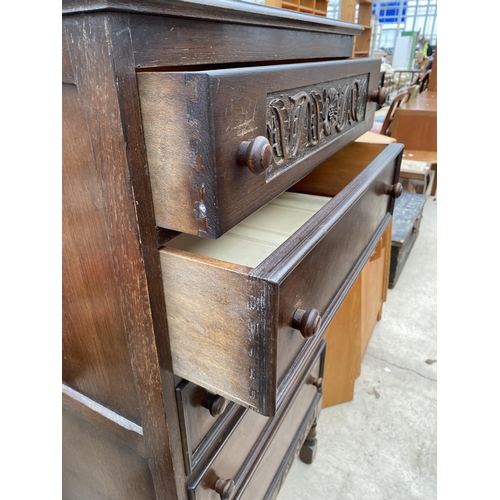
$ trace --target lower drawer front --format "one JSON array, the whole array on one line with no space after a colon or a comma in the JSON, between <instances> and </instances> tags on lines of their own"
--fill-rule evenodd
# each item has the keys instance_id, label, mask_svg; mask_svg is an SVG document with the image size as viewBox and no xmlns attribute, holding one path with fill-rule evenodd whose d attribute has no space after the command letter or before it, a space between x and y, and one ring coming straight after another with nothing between
<instances>
[{"instance_id":1,"label":"lower drawer front","mask_svg":"<svg viewBox=\"0 0 500 500\"><path fill-rule=\"evenodd\" d=\"M325 346L323 342L299 381L295 392L279 414L272 418L268 418L249 410L231 433L224 445L213 461L201 464L188 486L191 500L220 500L222 493L215 491L218 485L225 484L227 489L233 490L229 498L239 498L242 492L254 484L254 472L260 471L260 464L264 457L267 463L272 462L275 472L281 464L286 451L294 440L298 429L311 408L316 408L321 398L321 380ZM274 477L274 473L267 479L268 487ZM249 498L256 499L261 497L254 496Z\"/></svg>"},{"instance_id":2,"label":"lower drawer front","mask_svg":"<svg viewBox=\"0 0 500 500\"><path fill-rule=\"evenodd\" d=\"M176 387L176 392L181 428L181 436L183 445L186 474L190 474L206 451L232 418L240 411L240 407L218 395L211 393L205 389L185 380Z\"/></svg>"},{"instance_id":3,"label":"lower drawer front","mask_svg":"<svg viewBox=\"0 0 500 500\"><path fill-rule=\"evenodd\" d=\"M318 417L321 410L322 395L318 393L304 415L304 408L297 408L287 416L274 437L271 445L262 458L252 475L248 478L246 488L242 488L232 500L270 500L276 498L282 484L306 437L314 422Z\"/></svg>"}]
</instances>

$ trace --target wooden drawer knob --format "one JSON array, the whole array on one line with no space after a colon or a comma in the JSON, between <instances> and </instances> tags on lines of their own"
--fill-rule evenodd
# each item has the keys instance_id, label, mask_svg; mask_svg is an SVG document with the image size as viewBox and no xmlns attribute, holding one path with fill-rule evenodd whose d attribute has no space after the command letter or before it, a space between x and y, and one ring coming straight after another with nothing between
<instances>
[{"instance_id":1,"label":"wooden drawer knob","mask_svg":"<svg viewBox=\"0 0 500 500\"><path fill-rule=\"evenodd\" d=\"M376 103L381 106L386 102L388 96L388 92L386 88L382 87L377 90L371 91L369 94L369 100Z\"/></svg>"},{"instance_id":2,"label":"wooden drawer knob","mask_svg":"<svg viewBox=\"0 0 500 500\"><path fill-rule=\"evenodd\" d=\"M292 322L292 327L300 331L304 338L309 338L315 335L319 330L321 323L321 317L319 313L316 309L307 310L297 309L294 314Z\"/></svg>"},{"instance_id":3,"label":"wooden drawer knob","mask_svg":"<svg viewBox=\"0 0 500 500\"><path fill-rule=\"evenodd\" d=\"M397 183L393 185L389 185L387 189L387 194L395 198L396 199L400 197L403 192L403 188L402 184L398 182L399 183Z\"/></svg>"},{"instance_id":4,"label":"wooden drawer knob","mask_svg":"<svg viewBox=\"0 0 500 500\"><path fill-rule=\"evenodd\" d=\"M323 382L324 382L322 377L317 377L319 378L314 378L311 380L311 384L315 386L317 389L317 391L321 393L323 388Z\"/></svg>"},{"instance_id":5,"label":"wooden drawer knob","mask_svg":"<svg viewBox=\"0 0 500 500\"><path fill-rule=\"evenodd\" d=\"M227 402L226 402L225 398L219 395L208 393L208 394L204 401L201 403L203 407L207 408L212 416L215 417L221 415L224 411L226 407Z\"/></svg>"},{"instance_id":6,"label":"wooden drawer knob","mask_svg":"<svg viewBox=\"0 0 500 500\"><path fill-rule=\"evenodd\" d=\"M259 136L251 141L245 141L240 144L238 151L237 161L241 165L247 166L252 173L256 174L260 174L266 171L270 167L272 160L272 148L267 138L263 136Z\"/></svg>"},{"instance_id":7,"label":"wooden drawer knob","mask_svg":"<svg viewBox=\"0 0 500 500\"><path fill-rule=\"evenodd\" d=\"M234 480L230 479L225 479L219 478L216 483L215 487L215 491L219 494L222 500L229 500L234 492L235 485Z\"/></svg>"}]
</instances>

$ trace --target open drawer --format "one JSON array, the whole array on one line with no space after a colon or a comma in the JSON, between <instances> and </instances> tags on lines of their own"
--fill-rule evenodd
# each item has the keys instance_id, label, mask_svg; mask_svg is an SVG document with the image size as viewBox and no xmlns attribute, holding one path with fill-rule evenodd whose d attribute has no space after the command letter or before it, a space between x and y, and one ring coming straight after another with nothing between
<instances>
[{"instance_id":1,"label":"open drawer","mask_svg":"<svg viewBox=\"0 0 500 500\"><path fill-rule=\"evenodd\" d=\"M403 146L399 144L387 145L352 143L320 166L307 177L217 240L211 240L183 234L171 240L160 251L174 372L214 393L254 409L265 415L274 415L282 394L298 375L302 357L319 343L321 331L321 317L325 327L370 255L391 217L395 198L401 194L401 187L397 182Z\"/></svg>"},{"instance_id":2,"label":"open drawer","mask_svg":"<svg viewBox=\"0 0 500 500\"><path fill-rule=\"evenodd\" d=\"M379 92L380 59L347 60L198 71L142 72L137 74L156 222L157 226L185 233L211 238L219 237L303 177L320 163L367 131L372 127L375 105L372 101L383 102L385 89Z\"/></svg>"}]
</instances>

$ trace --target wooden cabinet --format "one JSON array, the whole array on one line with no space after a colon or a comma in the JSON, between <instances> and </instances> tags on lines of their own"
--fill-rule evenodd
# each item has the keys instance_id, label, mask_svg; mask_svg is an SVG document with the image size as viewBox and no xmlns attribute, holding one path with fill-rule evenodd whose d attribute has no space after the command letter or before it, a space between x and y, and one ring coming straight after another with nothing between
<instances>
[{"instance_id":1,"label":"wooden cabinet","mask_svg":"<svg viewBox=\"0 0 500 500\"><path fill-rule=\"evenodd\" d=\"M322 403L325 328L371 256L393 213L402 145L352 145L353 141L372 125L377 90L374 60L348 61L358 26L240 2L174 0L167 2L64 0L62 37L63 171L63 498L70 500L108 499L113 500L273 499L297 454L308 463L314 458L315 425ZM259 230L265 250L256 262L233 261L232 242L242 240L254 259ZM282 209L292 217L273 217Z\"/></svg>"}]
</instances>

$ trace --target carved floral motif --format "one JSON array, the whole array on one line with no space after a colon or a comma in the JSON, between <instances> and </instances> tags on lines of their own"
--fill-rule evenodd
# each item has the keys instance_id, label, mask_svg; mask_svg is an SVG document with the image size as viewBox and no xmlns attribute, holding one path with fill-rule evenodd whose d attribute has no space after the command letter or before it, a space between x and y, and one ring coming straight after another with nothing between
<instances>
[{"instance_id":1,"label":"carved floral motif","mask_svg":"<svg viewBox=\"0 0 500 500\"><path fill-rule=\"evenodd\" d=\"M362 75L354 78L335 81L303 89L296 89L286 94L268 96L267 115L267 135L273 151L273 164L269 170L271 174L283 171L296 160L306 155L310 149L334 139L339 134L351 128L357 123L364 120L365 114L368 89L368 75Z\"/></svg>"}]
</instances>

